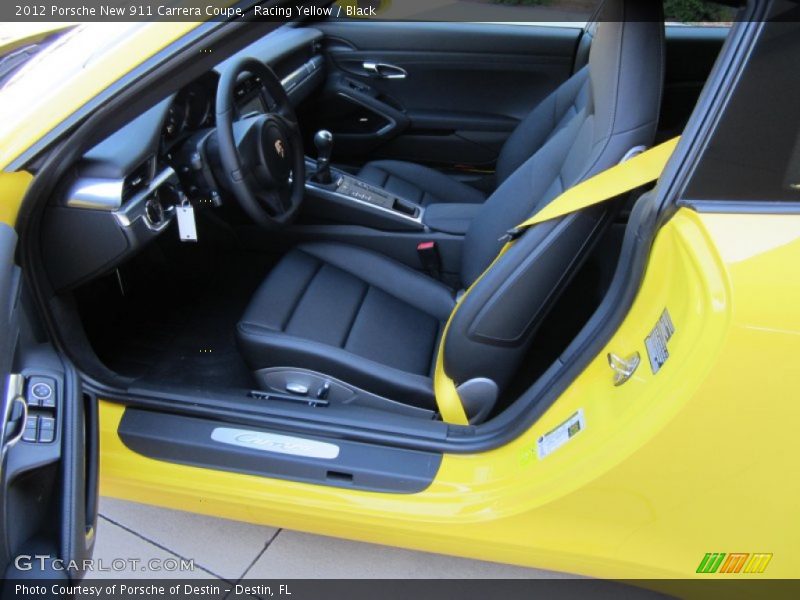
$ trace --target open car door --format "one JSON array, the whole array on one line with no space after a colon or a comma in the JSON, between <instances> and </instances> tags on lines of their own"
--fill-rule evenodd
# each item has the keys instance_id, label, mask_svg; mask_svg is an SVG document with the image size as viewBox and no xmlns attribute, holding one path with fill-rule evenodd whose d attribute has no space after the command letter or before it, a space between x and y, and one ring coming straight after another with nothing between
<instances>
[{"instance_id":1,"label":"open car door","mask_svg":"<svg viewBox=\"0 0 800 600\"><path fill-rule=\"evenodd\" d=\"M74 580L82 577L85 559L91 556L97 513L97 432L95 402L84 397L77 373L41 335L29 295L25 292L21 268L15 264L16 232L8 225L0 222L0 378L2 409L0 480L0 570L4 575L3 598L21 580Z\"/></svg>"}]
</instances>

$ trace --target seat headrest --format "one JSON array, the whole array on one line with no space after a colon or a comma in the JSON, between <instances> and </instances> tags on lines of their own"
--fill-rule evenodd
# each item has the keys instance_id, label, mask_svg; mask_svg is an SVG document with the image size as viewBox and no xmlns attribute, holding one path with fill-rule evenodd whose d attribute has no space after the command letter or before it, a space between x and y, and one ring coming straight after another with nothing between
<instances>
[{"instance_id":1,"label":"seat headrest","mask_svg":"<svg viewBox=\"0 0 800 600\"><path fill-rule=\"evenodd\" d=\"M656 78L650 71L655 68L664 70L664 26L663 5L661 0L605 0L598 14L598 21L589 56L589 67L591 91L597 132L604 137L639 127L653 120L653 106L660 106L661 86L656 84L664 79L660 74Z\"/></svg>"}]
</instances>

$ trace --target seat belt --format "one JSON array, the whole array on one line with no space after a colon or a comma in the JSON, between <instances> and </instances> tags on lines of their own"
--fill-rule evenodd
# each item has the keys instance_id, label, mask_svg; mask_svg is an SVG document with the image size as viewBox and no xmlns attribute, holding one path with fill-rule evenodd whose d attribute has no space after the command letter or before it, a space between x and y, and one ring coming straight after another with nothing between
<instances>
[{"instance_id":1,"label":"seat belt","mask_svg":"<svg viewBox=\"0 0 800 600\"><path fill-rule=\"evenodd\" d=\"M543 222L561 217L615 198L622 194L657 180L673 152L680 138L676 137L639 154L568 189L531 217L508 232L504 246L489 266L458 299L445 327L438 351L434 376L434 392L439 412L444 422L468 426L469 421L454 382L446 375L444 368L444 347L449 327L458 308L466 295L529 228Z\"/></svg>"}]
</instances>

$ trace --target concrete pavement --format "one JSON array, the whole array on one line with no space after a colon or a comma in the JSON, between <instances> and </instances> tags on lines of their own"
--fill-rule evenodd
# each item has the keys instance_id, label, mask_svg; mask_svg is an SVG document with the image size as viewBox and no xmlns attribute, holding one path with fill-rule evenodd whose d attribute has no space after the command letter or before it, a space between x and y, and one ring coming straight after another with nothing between
<instances>
[{"instance_id":1,"label":"concrete pavement","mask_svg":"<svg viewBox=\"0 0 800 600\"><path fill-rule=\"evenodd\" d=\"M349 541L148 506L109 498L102 498L94 557L109 566L113 560L135 558L141 561L135 570L129 564L124 571L107 571L91 573L87 578L204 578L225 580L234 583L242 579L371 578L454 578L458 579L477 578L561 578L570 576L559 573L413 551L385 546ZM173 565L182 559L194 561L194 572L175 570L155 574L142 566L154 559L165 565Z\"/></svg>"}]
</instances>

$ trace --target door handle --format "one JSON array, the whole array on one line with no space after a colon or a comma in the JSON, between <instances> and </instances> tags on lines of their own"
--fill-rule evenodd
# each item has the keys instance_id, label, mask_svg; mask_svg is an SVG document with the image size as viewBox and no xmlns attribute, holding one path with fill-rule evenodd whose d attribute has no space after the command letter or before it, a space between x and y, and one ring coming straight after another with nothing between
<instances>
[{"instance_id":1,"label":"door handle","mask_svg":"<svg viewBox=\"0 0 800 600\"><path fill-rule=\"evenodd\" d=\"M28 417L27 402L22 396L16 396L13 401L11 411L13 415L13 405L16 404L21 407L21 416L16 420L19 424L17 431L14 434L3 441L2 453L4 453L22 439L23 433L24 435ZM6 423L6 427L11 424L9 419Z\"/></svg>"},{"instance_id":2,"label":"door handle","mask_svg":"<svg viewBox=\"0 0 800 600\"><path fill-rule=\"evenodd\" d=\"M6 451L21 439L25 428L27 417L27 404L23 396L24 378L21 374L9 374L5 394L0 412L0 471L1 471ZM18 404L22 407L21 416L16 420L19 424L17 431L9 430L14 424L12 421L15 405Z\"/></svg>"},{"instance_id":3,"label":"door handle","mask_svg":"<svg viewBox=\"0 0 800 600\"><path fill-rule=\"evenodd\" d=\"M395 65L372 61L365 61L362 66L364 70L368 72L371 76L388 79L405 79L407 76L407 70Z\"/></svg>"}]
</instances>

